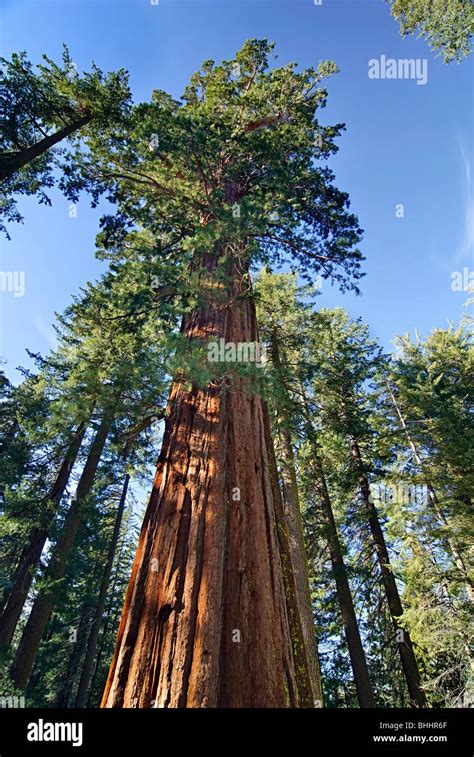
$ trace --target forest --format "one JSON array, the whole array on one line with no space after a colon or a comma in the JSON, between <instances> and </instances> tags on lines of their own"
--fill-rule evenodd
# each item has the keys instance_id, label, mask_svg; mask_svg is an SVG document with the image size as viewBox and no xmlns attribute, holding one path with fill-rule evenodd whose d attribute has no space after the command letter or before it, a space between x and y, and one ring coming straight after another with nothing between
<instances>
[{"instance_id":1,"label":"forest","mask_svg":"<svg viewBox=\"0 0 474 757\"><path fill-rule=\"evenodd\" d=\"M65 44L61 60L32 61L24 50L0 61L0 201L2 245L8 246L19 223L29 224L20 201L27 196L47 208L53 188L73 205L81 199L103 209L94 254L104 265L104 274L82 286L55 321L56 346L44 354L27 350L29 361L17 383L0 372L0 706L69 708L450 708L474 705L472 646L474 447L474 353L471 285L460 320L425 334L398 334L392 351L380 345L370 325L344 308L319 305L321 282L329 282L343 293L363 293L365 270L363 229L330 165L345 127L322 118L338 68L331 60L312 67L275 63L275 45L252 37L228 60L204 60L179 99L157 88L148 100L135 102L126 69L78 71ZM468 55L474 12L471 2L453 1L441 19L425 15L426 3L391 3L403 35L419 31L450 67Z\"/></svg>"}]
</instances>

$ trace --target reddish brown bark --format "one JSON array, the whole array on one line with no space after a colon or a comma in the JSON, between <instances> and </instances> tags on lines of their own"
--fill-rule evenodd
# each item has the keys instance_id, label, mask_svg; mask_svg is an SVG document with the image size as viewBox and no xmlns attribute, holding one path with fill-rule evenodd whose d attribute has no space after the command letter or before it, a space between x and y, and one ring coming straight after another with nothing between
<instances>
[{"instance_id":1,"label":"reddish brown bark","mask_svg":"<svg viewBox=\"0 0 474 757\"><path fill-rule=\"evenodd\" d=\"M270 428L264 404L258 393L251 393L241 377L223 384L188 390L178 383L173 384L166 419L162 449L126 597L115 650L102 703L102 707L295 707L301 704L293 654L278 539L276 516L278 489L273 486L268 461L274 451L269 448ZM191 339L217 337L236 344L258 340L253 302L241 293L241 272L232 271L224 300L205 303L184 319L183 332ZM214 260L207 261L208 281L203 283L203 291L209 291Z\"/></svg>"}]
</instances>

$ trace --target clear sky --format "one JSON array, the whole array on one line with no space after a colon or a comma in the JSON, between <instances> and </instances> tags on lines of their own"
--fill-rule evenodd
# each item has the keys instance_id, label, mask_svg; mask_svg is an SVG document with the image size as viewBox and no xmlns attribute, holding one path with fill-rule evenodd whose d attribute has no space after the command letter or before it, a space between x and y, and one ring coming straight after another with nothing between
<instances>
[{"instance_id":1,"label":"clear sky","mask_svg":"<svg viewBox=\"0 0 474 757\"><path fill-rule=\"evenodd\" d=\"M361 247L366 258L361 297L340 294L325 281L319 303L325 306L344 305L353 316L361 316L388 350L395 334L418 329L424 334L451 321L458 322L468 293L451 289L453 271L474 270L472 160L473 120L472 63L443 65L422 39L400 37L399 30L384 0L322 0L320 7L311 0L188 0L160 0L156 6L149 0L0 0L0 53L8 58L13 51L26 50L33 63L44 53L58 61L65 41L79 70L88 68L92 60L103 70L127 68L135 101L148 99L153 88L162 88L179 97L191 74L204 59L231 58L247 38L266 38L276 42L277 66L293 60L304 67L332 58L342 70L328 81L329 104L321 116L322 123L345 122L347 130L339 141L340 152L330 160L338 187L347 191L365 234ZM17 365L30 365L24 348L45 354L54 343L54 312L63 310L82 284L98 277L105 264L94 259L94 241L101 209L91 210L85 197L77 207L77 218L70 218L68 203L60 194L52 191L53 207L39 206L32 197L20 202L24 225L10 225L11 243L1 239L0 271L25 272L25 296L15 297L13 292L0 291L1 353L7 360L6 371L11 380L18 381ZM412 79L370 79L368 61L382 57L427 59L428 82L423 86ZM404 205L404 218L396 218L396 205Z\"/></svg>"}]
</instances>

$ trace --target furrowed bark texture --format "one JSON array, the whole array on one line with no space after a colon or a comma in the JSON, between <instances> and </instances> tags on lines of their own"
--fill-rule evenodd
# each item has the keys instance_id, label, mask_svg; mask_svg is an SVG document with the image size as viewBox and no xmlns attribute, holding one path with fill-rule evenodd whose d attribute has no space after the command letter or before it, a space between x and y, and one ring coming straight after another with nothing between
<instances>
[{"instance_id":1,"label":"furrowed bark texture","mask_svg":"<svg viewBox=\"0 0 474 757\"><path fill-rule=\"evenodd\" d=\"M193 386L190 392L177 382L173 385L168 406L162 449L132 571L102 707L298 707L300 702L285 595L275 512L279 491L272 484L268 461L273 452L269 447L270 429L264 403L257 393L246 391L243 379L235 378L225 386L211 385L203 389ZM192 339L216 337L235 343L258 341L254 306L250 298L241 296L241 278L233 270L224 301L204 303L184 319L182 332ZM210 274L214 264L212 259L205 264Z\"/></svg>"},{"instance_id":2,"label":"furrowed bark texture","mask_svg":"<svg viewBox=\"0 0 474 757\"><path fill-rule=\"evenodd\" d=\"M294 557L294 545L292 545L288 519L281 493L276 463L273 453L269 459L269 466L274 494L276 520L280 554L283 573L284 588L296 674L297 689L300 706L309 707L322 706L322 693L313 685L318 682L313 680L308 647L301 610L298 580ZM274 451L270 431L270 423L265 424L267 431L268 450ZM267 414L267 408L263 411ZM312 640L314 645L314 635Z\"/></svg>"}]
</instances>

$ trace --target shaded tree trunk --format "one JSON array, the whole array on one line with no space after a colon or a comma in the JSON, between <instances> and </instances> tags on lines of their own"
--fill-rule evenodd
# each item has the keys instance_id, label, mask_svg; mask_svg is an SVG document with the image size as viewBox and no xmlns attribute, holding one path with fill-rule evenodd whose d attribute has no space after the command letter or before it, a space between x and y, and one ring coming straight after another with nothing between
<instances>
[{"instance_id":1,"label":"shaded tree trunk","mask_svg":"<svg viewBox=\"0 0 474 757\"><path fill-rule=\"evenodd\" d=\"M89 601L86 601L83 606L77 629L77 636L69 656L67 668L59 691L55 701L54 706L60 708L68 708L71 704L72 694L77 678L78 669L81 658L84 654L89 627L93 610Z\"/></svg>"},{"instance_id":2,"label":"shaded tree trunk","mask_svg":"<svg viewBox=\"0 0 474 757\"><path fill-rule=\"evenodd\" d=\"M370 529L374 543L378 562L390 612L397 637L397 643L403 669L412 705L418 707L427 707L426 697L421 687L420 675L409 632L400 626L399 619L403 613L403 609L395 578L391 568L388 551L376 508L373 501L358 442L353 436L350 441L353 460L359 476L359 485L361 493L368 515Z\"/></svg>"},{"instance_id":3,"label":"shaded tree trunk","mask_svg":"<svg viewBox=\"0 0 474 757\"><path fill-rule=\"evenodd\" d=\"M77 694L75 704L77 708L85 707L97 648L97 642L100 628L104 612L113 564L117 547L130 477L126 474L118 507L112 536L109 548L107 560L102 579L98 598L87 643L84 661Z\"/></svg>"},{"instance_id":4,"label":"shaded tree trunk","mask_svg":"<svg viewBox=\"0 0 474 757\"><path fill-rule=\"evenodd\" d=\"M42 140L12 155L5 156L0 155L0 181L3 181L11 177L14 173L27 164L44 153L52 147L88 123L92 120L92 114L88 114L71 122L53 134L43 138Z\"/></svg>"},{"instance_id":5,"label":"shaded tree trunk","mask_svg":"<svg viewBox=\"0 0 474 757\"><path fill-rule=\"evenodd\" d=\"M115 592L119 575L120 567L120 561L121 557L119 553L118 561L113 580L110 593L110 598L105 613L105 621L103 627L93 672L92 679L90 686L90 691L94 689L97 683L97 679L100 672L101 663L104 656L107 643L107 636L110 628L118 627L121 613L121 608L114 605Z\"/></svg>"},{"instance_id":6,"label":"shaded tree trunk","mask_svg":"<svg viewBox=\"0 0 474 757\"><path fill-rule=\"evenodd\" d=\"M304 534L303 519L301 514L291 434L288 428L288 414L284 407L278 407L277 412L282 422L277 434L276 443L284 508L284 515L288 532L290 557L295 583L298 612L300 618L307 664L311 680L314 702L323 707L323 696L318 652L309 583L309 573ZM281 360L277 336L271 335L272 362L277 371L281 374Z\"/></svg>"},{"instance_id":7,"label":"shaded tree trunk","mask_svg":"<svg viewBox=\"0 0 474 757\"><path fill-rule=\"evenodd\" d=\"M278 441L279 447L280 476L282 483L282 490L285 519L288 531L291 562L295 579L297 600L301 622L308 667L310 672L314 700L321 708L323 703L323 695L319 660L309 582L309 575L304 535L303 520L301 514L293 452L289 433L285 430L280 432Z\"/></svg>"},{"instance_id":8,"label":"shaded tree trunk","mask_svg":"<svg viewBox=\"0 0 474 757\"><path fill-rule=\"evenodd\" d=\"M7 597L3 612L0 618L0 648L9 646L11 642L29 592L35 571L39 566L41 556L48 534L52 518L65 490L86 430L86 423L80 423L58 472L55 480L45 502L45 515L42 519L43 523L34 528L29 535L29 541L22 551L14 577L12 587Z\"/></svg>"},{"instance_id":9,"label":"shaded tree trunk","mask_svg":"<svg viewBox=\"0 0 474 757\"><path fill-rule=\"evenodd\" d=\"M246 391L245 379L236 377L189 390L175 381L172 388L166 415L163 443L149 504L143 524L102 705L106 707L292 707L301 706L285 597L282 563L279 550L276 515L280 491L273 485L268 461L274 450L269 448L270 428L265 406L257 392ZM200 291L209 292L213 301L205 303L184 318L182 330L189 340L223 338L227 344L258 341L254 304L242 289L242 270L231 270L222 301L216 301L215 266L220 255L234 256L236 252L221 248L203 262L208 271Z\"/></svg>"},{"instance_id":10,"label":"shaded tree trunk","mask_svg":"<svg viewBox=\"0 0 474 757\"><path fill-rule=\"evenodd\" d=\"M10 671L11 677L17 687L22 689L26 687L40 644L55 604L58 582L63 578L67 562L75 543L78 532L85 515L85 500L92 488L95 475L114 416L113 408L105 410L100 424L93 441L77 487L76 496L72 501L61 532L53 551L45 574L46 582L35 599Z\"/></svg>"},{"instance_id":11,"label":"shaded tree trunk","mask_svg":"<svg viewBox=\"0 0 474 757\"><path fill-rule=\"evenodd\" d=\"M337 530L323 468L318 452L313 443L313 460L314 482L325 525L325 531L335 580L338 599L353 671L358 700L361 707L372 708L376 706L366 658L361 639L346 569Z\"/></svg>"},{"instance_id":12,"label":"shaded tree trunk","mask_svg":"<svg viewBox=\"0 0 474 757\"><path fill-rule=\"evenodd\" d=\"M309 650L300 611L300 603L289 529L280 487L276 462L273 452L273 444L270 429L270 423L268 417L265 422L267 447L270 451L269 462L269 468L274 496L277 533L283 576L284 588L295 669L299 706L312 708L322 706L322 692L314 689L310 665ZM264 412L266 417L268 413L265 405ZM314 647L314 624L312 642Z\"/></svg>"}]
</instances>

